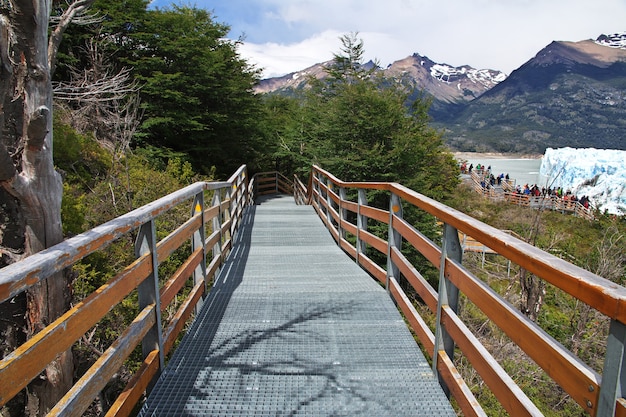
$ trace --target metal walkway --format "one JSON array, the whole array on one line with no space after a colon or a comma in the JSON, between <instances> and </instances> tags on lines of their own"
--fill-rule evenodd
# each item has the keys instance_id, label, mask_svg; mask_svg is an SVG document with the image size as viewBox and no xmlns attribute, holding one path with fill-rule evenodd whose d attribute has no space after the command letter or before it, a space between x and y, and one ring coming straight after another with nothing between
<instances>
[{"instance_id":1,"label":"metal walkway","mask_svg":"<svg viewBox=\"0 0 626 417\"><path fill-rule=\"evenodd\" d=\"M456 416L435 377L386 291L339 249L311 206L296 206L292 197L273 197L247 209L236 243L204 305L152 391L139 415L146 416L353 416Z\"/></svg>"}]
</instances>

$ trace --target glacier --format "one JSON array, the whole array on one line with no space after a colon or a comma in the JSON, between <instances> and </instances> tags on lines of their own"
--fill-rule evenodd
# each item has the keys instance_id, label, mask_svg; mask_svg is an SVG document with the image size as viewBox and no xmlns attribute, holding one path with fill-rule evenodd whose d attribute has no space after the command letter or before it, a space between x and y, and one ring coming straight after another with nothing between
<instances>
[{"instance_id":1,"label":"glacier","mask_svg":"<svg viewBox=\"0 0 626 417\"><path fill-rule=\"evenodd\" d=\"M622 215L626 214L626 151L610 149L580 148L547 148L542 158L540 169L540 179L548 187L553 188L560 187L565 191L569 190L579 198L587 195L593 207L610 214Z\"/></svg>"}]
</instances>

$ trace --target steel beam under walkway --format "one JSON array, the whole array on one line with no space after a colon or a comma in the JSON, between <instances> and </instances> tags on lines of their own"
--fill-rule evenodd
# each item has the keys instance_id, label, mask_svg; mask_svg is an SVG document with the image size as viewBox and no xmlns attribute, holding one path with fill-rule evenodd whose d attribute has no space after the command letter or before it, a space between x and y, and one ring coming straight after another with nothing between
<instances>
[{"instance_id":1,"label":"steel beam under walkway","mask_svg":"<svg viewBox=\"0 0 626 417\"><path fill-rule=\"evenodd\" d=\"M386 291L339 249L311 206L296 206L292 197L268 197L261 204L248 208L231 254L201 310L152 391L140 414L144 416L337 416L341 415L388 416L456 416L427 363Z\"/></svg>"}]
</instances>

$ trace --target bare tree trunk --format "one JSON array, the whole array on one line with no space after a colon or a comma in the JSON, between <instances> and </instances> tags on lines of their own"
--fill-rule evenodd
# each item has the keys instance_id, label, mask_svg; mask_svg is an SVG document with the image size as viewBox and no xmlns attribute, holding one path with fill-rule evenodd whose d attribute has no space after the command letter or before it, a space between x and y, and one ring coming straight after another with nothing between
<instances>
[{"instance_id":1,"label":"bare tree trunk","mask_svg":"<svg viewBox=\"0 0 626 417\"><path fill-rule=\"evenodd\" d=\"M534 322L537 320L541 307L543 304L545 292L545 282L538 277L524 269L521 269L519 275L519 279L521 290L520 308L521 312Z\"/></svg>"},{"instance_id":2,"label":"bare tree trunk","mask_svg":"<svg viewBox=\"0 0 626 417\"><path fill-rule=\"evenodd\" d=\"M53 0L11 0L0 2L0 200L3 216L0 231L0 268L62 241L61 215L62 183L60 175L54 169L52 147L52 91L50 62L56 52L49 49L48 26ZM3 321L2 332L10 337L1 341L3 356L64 313L69 307L68 284L63 274L57 274L30 289L23 300L19 298L6 302L15 304L14 308L0 307L2 312L9 312L10 316L0 317ZM71 386L73 378L73 361L69 349L47 367L38 378L30 384L25 395L19 396L4 410L12 415L44 415ZM64 28L57 28L53 33L60 38ZM52 45L58 46L57 38Z\"/></svg>"}]
</instances>

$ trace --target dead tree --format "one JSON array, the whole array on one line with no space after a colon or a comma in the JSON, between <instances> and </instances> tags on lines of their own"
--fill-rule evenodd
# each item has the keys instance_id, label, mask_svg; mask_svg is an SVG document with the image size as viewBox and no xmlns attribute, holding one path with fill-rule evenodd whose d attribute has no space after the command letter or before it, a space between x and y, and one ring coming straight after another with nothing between
<instances>
[{"instance_id":1,"label":"dead tree","mask_svg":"<svg viewBox=\"0 0 626 417\"><path fill-rule=\"evenodd\" d=\"M0 214L0 267L19 260L62 241L61 215L62 181L53 164L52 115L52 86L51 79L57 51L64 31L73 19L84 15L93 0L74 0L62 8L54 25L49 27L53 0L1 0L0 5ZM3 356L65 312L69 306L68 284L62 273L33 287L22 297L11 300L0 307L1 332L6 336L1 342ZM44 415L72 385L73 371L72 353L68 350L46 368L38 378L30 384L27 390L12 401L2 413L10 415Z\"/></svg>"}]
</instances>

